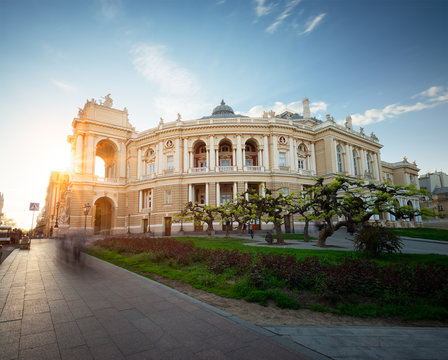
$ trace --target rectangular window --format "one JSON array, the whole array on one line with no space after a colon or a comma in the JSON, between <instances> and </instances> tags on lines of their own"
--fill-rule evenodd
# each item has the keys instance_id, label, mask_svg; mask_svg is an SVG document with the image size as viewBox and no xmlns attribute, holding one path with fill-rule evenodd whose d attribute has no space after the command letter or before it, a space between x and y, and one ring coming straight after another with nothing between
<instances>
[{"instance_id":1,"label":"rectangular window","mask_svg":"<svg viewBox=\"0 0 448 360\"><path fill-rule=\"evenodd\" d=\"M286 152L280 152L279 155L279 166L281 167L285 167L287 166L286 157Z\"/></svg>"},{"instance_id":2,"label":"rectangular window","mask_svg":"<svg viewBox=\"0 0 448 360\"><path fill-rule=\"evenodd\" d=\"M154 174L155 172L155 166L154 162L150 162L152 163L148 163L148 175Z\"/></svg>"},{"instance_id":3,"label":"rectangular window","mask_svg":"<svg viewBox=\"0 0 448 360\"><path fill-rule=\"evenodd\" d=\"M252 166L253 162L252 159L246 159L246 166Z\"/></svg>"},{"instance_id":4,"label":"rectangular window","mask_svg":"<svg viewBox=\"0 0 448 360\"><path fill-rule=\"evenodd\" d=\"M172 197L171 190L166 190L165 193L165 197L164 201L165 205L170 205L172 200Z\"/></svg>"},{"instance_id":5,"label":"rectangular window","mask_svg":"<svg viewBox=\"0 0 448 360\"><path fill-rule=\"evenodd\" d=\"M298 169L302 169L306 168L304 166L304 160L302 159L298 159Z\"/></svg>"},{"instance_id":6,"label":"rectangular window","mask_svg":"<svg viewBox=\"0 0 448 360\"><path fill-rule=\"evenodd\" d=\"M174 168L174 160L173 156L167 156L167 170L173 170Z\"/></svg>"},{"instance_id":7,"label":"rectangular window","mask_svg":"<svg viewBox=\"0 0 448 360\"><path fill-rule=\"evenodd\" d=\"M152 207L152 189L144 189L146 190L142 190L142 208L145 209L151 209Z\"/></svg>"},{"instance_id":8,"label":"rectangular window","mask_svg":"<svg viewBox=\"0 0 448 360\"><path fill-rule=\"evenodd\" d=\"M285 187L283 187L282 190L283 195L289 195L289 188Z\"/></svg>"},{"instance_id":9,"label":"rectangular window","mask_svg":"<svg viewBox=\"0 0 448 360\"><path fill-rule=\"evenodd\" d=\"M231 202L232 195L229 193L225 193L227 194L221 194L221 204L223 204Z\"/></svg>"},{"instance_id":10,"label":"rectangular window","mask_svg":"<svg viewBox=\"0 0 448 360\"><path fill-rule=\"evenodd\" d=\"M219 166L230 166L230 160L221 160L220 164L222 164Z\"/></svg>"}]
</instances>

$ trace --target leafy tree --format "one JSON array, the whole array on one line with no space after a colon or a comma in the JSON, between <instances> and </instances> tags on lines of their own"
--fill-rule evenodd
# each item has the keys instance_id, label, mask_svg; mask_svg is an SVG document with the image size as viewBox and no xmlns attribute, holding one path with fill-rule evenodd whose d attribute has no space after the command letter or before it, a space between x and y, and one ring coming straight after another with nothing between
<instances>
[{"instance_id":1,"label":"leafy tree","mask_svg":"<svg viewBox=\"0 0 448 360\"><path fill-rule=\"evenodd\" d=\"M286 210L289 214L300 214L300 219L305 221L304 232L304 241L309 243L309 224L312 220L316 218L316 208L315 210L316 203L312 195L312 188L307 188L309 189L302 190L296 193L292 193L289 198L289 201Z\"/></svg>"},{"instance_id":2,"label":"leafy tree","mask_svg":"<svg viewBox=\"0 0 448 360\"><path fill-rule=\"evenodd\" d=\"M372 216L387 212L395 216L396 220L403 219L410 219L418 215L422 212L409 206L401 206L397 200L398 196L402 197L419 196L423 192L412 186L393 186L388 183L365 183L361 180L338 176L335 180L328 184L324 184L324 178L318 178L312 189L313 197L317 205L316 210L316 217L325 221L324 227L319 233L318 246L324 247L326 238L332 235L336 230L342 226L347 226L351 231L356 225L366 223ZM333 224L333 218L336 216L344 216L346 219Z\"/></svg>"},{"instance_id":3,"label":"leafy tree","mask_svg":"<svg viewBox=\"0 0 448 360\"><path fill-rule=\"evenodd\" d=\"M192 220L195 224L199 223L200 224L207 223L207 233L209 237L214 230L213 225L213 221L215 220L217 213L216 207L200 204L196 202L187 202L185 206L181 213L176 215L176 221L185 220Z\"/></svg>"},{"instance_id":4,"label":"leafy tree","mask_svg":"<svg viewBox=\"0 0 448 360\"><path fill-rule=\"evenodd\" d=\"M248 208L251 214L251 218L255 220L257 218L262 218L265 223L273 222L277 237L277 244L284 244L283 235L281 230L281 226L284 221L284 216L285 210L290 201L289 197L280 192L278 195L274 195L270 189L266 189L265 196L260 195L248 190L247 193L249 198L248 203Z\"/></svg>"}]
</instances>

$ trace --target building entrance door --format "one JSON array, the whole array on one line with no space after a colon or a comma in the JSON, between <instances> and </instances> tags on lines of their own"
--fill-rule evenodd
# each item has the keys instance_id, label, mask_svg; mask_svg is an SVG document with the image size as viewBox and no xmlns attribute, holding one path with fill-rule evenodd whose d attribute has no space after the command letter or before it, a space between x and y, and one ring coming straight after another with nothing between
<instances>
[{"instance_id":1,"label":"building entrance door","mask_svg":"<svg viewBox=\"0 0 448 360\"><path fill-rule=\"evenodd\" d=\"M164 229L165 227L164 235L167 236L171 236L171 217L165 217L164 220Z\"/></svg>"},{"instance_id":2,"label":"building entrance door","mask_svg":"<svg viewBox=\"0 0 448 360\"><path fill-rule=\"evenodd\" d=\"M285 229L285 233L291 233L291 217L290 215L286 215L285 217L284 215L284 223Z\"/></svg>"},{"instance_id":3,"label":"building entrance door","mask_svg":"<svg viewBox=\"0 0 448 360\"><path fill-rule=\"evenodd\" d=\"M203 225L199 222L195 222L194 225L194 231L197 232L202 232L203 230Z\"/></svg>"},{"instance_id":4,"label":"building entrance door","mask_svg":"<svg viewBox=\"0 0 448 360\"><path fill-rule=\"evenodd\" d=\"M143 233L146 233L148 229L148 219L143 219Z\"/></svg>"}]
</instances>

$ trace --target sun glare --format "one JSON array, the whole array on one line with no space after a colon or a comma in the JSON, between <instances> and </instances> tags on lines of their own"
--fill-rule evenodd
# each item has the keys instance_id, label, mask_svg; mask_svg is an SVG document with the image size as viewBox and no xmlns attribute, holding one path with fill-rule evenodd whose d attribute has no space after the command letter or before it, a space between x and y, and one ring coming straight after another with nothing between
<instances>
[{"instance_id":1,"label":"sun glare","mask_svg":"<svg viewBox=\"0 0 448 360\"><path fill-rule=\"evenodd\" d=\"M104 160L100 157L96 156L98 157L95 157L95 176L101 177L105 177L105 164Z\"/></svg>"}]
</instances>

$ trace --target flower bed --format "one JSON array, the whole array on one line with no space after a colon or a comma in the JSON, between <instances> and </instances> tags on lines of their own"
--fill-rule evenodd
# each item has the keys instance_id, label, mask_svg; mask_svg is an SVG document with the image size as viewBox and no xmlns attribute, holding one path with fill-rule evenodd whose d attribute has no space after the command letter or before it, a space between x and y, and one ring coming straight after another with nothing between
<instances>
[{"instance_id":1,"label":"flower bed","mask_svg":"<svg viewBox=\"0 0 448 360\"><path fill-rule=\"evenodd\" d=\"M374 261L356 258L346 258L340 264L312 257L299 261L294 256L288 255L245 252L237 250L218 249L212 250L195 247L192 241L185 242L166 238L114 238L99 240L95 245L122 254L132 254L147 253L151 255L150 261L161 263L177 264L182 267L193 266L202 266L204 272L208 272L218 276L230 271L241 282L235 285L236 292L247 299L259 298L266 302L266 297L281 288L296 291L310 291L334 303L334 312L353 313L353 308L347 308L347 302L363 306L367 303L374 303L385 308L396 305L405 306L420 303L425 306L439 307L434 318L448 319L448 266L430 263L410 265L404 264L380 265ZM290 306L297 308L297 304Z\"/></svg>"}]
</instances>

